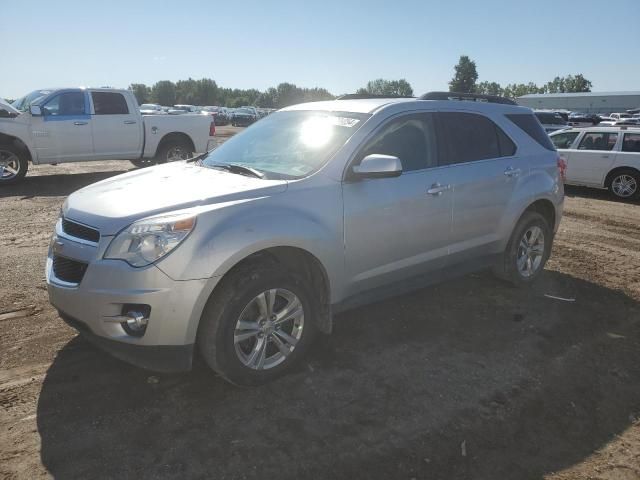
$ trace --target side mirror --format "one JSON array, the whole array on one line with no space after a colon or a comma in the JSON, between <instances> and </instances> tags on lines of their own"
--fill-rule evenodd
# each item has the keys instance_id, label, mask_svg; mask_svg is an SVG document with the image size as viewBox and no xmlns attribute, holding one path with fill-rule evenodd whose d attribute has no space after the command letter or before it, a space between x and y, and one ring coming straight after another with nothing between
<instances>
[{"instance_id":1,"label":"side mirror","mask_svg":"<svg viewBox=\"0 0 640 480\"><path fill-rule=\"evenodd\" d=\"M402 174L402 165L400 159L394 156L378 154L371 154L363 158L360 164L352 167L353 178L382 178L397 177Z\"/></svg>"},{"instance_id":2,"label":"side mirror","mask_svg":"<svg viewBox=\"0 0 640 480\"><path fill-rule=\"evenodd\" d=\"M29 109L32 116L42 116L42 111L40 106L36 105L31 105Z\"/></svg>"}]
</instances>

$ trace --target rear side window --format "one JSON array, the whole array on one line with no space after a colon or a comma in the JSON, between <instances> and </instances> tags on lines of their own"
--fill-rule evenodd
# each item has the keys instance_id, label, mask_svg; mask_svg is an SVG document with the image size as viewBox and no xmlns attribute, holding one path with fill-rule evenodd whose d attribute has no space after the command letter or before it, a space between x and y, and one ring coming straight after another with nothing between
<instances>
[{"instance_id":1,"label":"rear side window","mask_svg":"<svg viewBox=\"0 0 640 480\"><path fill-rule=\"evenodd\" d=\"M586 133L577 149L581 150L611 151L615 145L618 137L618 133L600 132L594 132L590 133Z\"/></svg>"},{"instance_id":2,"label":"rear side window","mask_svg":"<svg viewBox=\"0 0 640 480\"><path fill-rule=\"evenodd\" d=\"M127 105L126 100L122 94L113 92L92 92L91 94L94 105L95 115L129 114L129 110Z\"/></svg>"},{"instance_id":3,"label":"rear side window","mask_svg":"<svg viewBox=\"0 0 640 480\"><path fill-rule=\"evenodd\" d=\"M565 133L557 134L550 137L552 142L557 149L569 149L579 134L579 132L567 132Z\"/></svg>"},{"instance_id":4,"label":"rear side window","mask_svg":"<svg viewBox=\"0 0 640 480\"><path fill-rule=\"evenodd\" d=\"M622 151L627 152L633 152L640 153L640 134L634 133L624 133L624 139L622 147Z\"/></svg>"},{"instance_id":5,"label":"rear side window","mask_svg":"<svg viewBox=\"0 0 640 480\"><path fill-rule=\"evenodd\" d=\"M555 148L549 137L536 117L532 114L506 114L506 117L516 125L539 144L548 150L555 150Z\"/></svg>"},{"instance_id":6,"label":"rear side window","mask_svg":"<svg viewBox=\"0 0 640 480\"><path fill-rule=\"evenodd\" d=\"M516 149L515 145L507 135L490 119L481 115L463 112L438 112L439 123L443 139L441 150L441 164L455 164L514 155Z\"/></svg>"}]
</instances>

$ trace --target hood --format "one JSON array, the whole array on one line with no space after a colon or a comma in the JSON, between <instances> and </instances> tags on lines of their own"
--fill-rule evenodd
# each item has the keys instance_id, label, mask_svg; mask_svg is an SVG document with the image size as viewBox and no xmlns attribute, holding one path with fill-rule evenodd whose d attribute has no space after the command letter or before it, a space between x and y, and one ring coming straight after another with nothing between
<instances>
[{"instance_id":1,"label":"hood","mask_svg":"<svg viewBox=\"0 0 640 480\"><path fill-rule=\"evenodd\" d=\"M287 182L283 180L265 180L199 166L183 162L176 162L159 166L137 170L110 178L85 187L70 195L63 206L63 213L65 217L99 229L102 235L113 235L136 220L150 216L193 207L211 205L270 196L287 190Z\"/></svg>"},{"instance_id":2,"label":"hood","mask_svg":"<svg viewBox=\"0 0 640 480\"><path fill-rule=\"evenodd\" d=\"M14 117L19 115L23 113L16 109L7 102L1 98L0 99L0 116L10 116ZM5 115L3 111L7 112Z\"/></svg>"}]
</instances>

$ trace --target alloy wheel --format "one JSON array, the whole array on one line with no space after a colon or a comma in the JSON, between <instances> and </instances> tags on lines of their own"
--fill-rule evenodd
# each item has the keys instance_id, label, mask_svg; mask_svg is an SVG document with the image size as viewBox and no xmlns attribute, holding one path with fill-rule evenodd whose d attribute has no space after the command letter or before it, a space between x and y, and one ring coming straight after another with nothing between
<instances>
[{"instance_id":1,"label":"alloy wheel","mask_svg":"<svg viewBox=\"0 0 640 480\"><path fill-rule=\"evenodd\" d=\"M11 151L5 150L0 150L0 181L7 181L11 180L17 176L20 170L20 161L17 155Z\"/></svg>"},{"instance_id":2,"label":"alloy wheel","mask_svg":"<svg viewBox=\"0 0 640 480\"><path fill-rule=\"evenodd\" d=\"M637 181L633 176L626 174L621 174L614 178L612 182L612 189L615 195L622 198L628 198L633 196L636 192L638 188Z\"/></svg>"},{"instance_id":3,"label":"alloy wheel","mask_svg":"<svg viewBox=\"0 0 640 480\"><path fill-rule=\"evenodd\" d=\"M526 278L533 276L539 269L542 263L543 259L545 245L544 234L543 230L537 226L532 226L527 229L522 237L518 246L516 261L519 274Z\"/></svg>"},{"instance_id":4,"label":"alloy wheel","mask_svg":"<svg viewBox=\"0 0 640 480\"><path fill-rule=\"evenodd\" d=\"M234 336L235 350L238 358L244 366L257 370L265 370L275 367L283 362L291 355L302 336L304 325L304 309L300 300L295 294L288 290L278 288L267 290L254 297L244 308L235 325Z\"/></svg>"},{"instance_id":5,"label":"alloy wheel","mask_svg":"<svg viewBox=\"0 0 640 480\"><path fill-rule=\"evenodd\" d=\"M174 146L167 150L166 158L167 162L185 160L189 158L189 152L181 146Z\"/></svg>"}]
</instances>

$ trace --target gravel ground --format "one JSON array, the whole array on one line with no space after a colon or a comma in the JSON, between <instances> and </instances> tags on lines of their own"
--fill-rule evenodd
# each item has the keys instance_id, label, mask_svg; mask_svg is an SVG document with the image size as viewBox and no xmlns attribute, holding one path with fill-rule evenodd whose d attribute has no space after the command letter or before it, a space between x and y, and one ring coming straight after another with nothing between
<instances>
[{"instance_id":1,"label":"gravel ground","mask_svg":"<svg viewBox=\"0 0 640 480\"><path fill-rule=\"evenodd\" d=\"M390 479L640 479L640 204L612 202L604 192L569 189L562 223L546 273L531 290L514 290L482 272L337 316L334 334L322 338L299 370L269 385L246 390L228 385L199 363L189 375L159 375L129 366L95 349L66 326L48 303L43 272L49 236L65 196L83 186L132 168L128 162L94 162L32 168L23 184L0 191L0 478L199 478L234 479L273 478ZM238 129L221 127L221 140ZM550 299L546 294L576 301Z\"/></svg>"}]
</instances>

